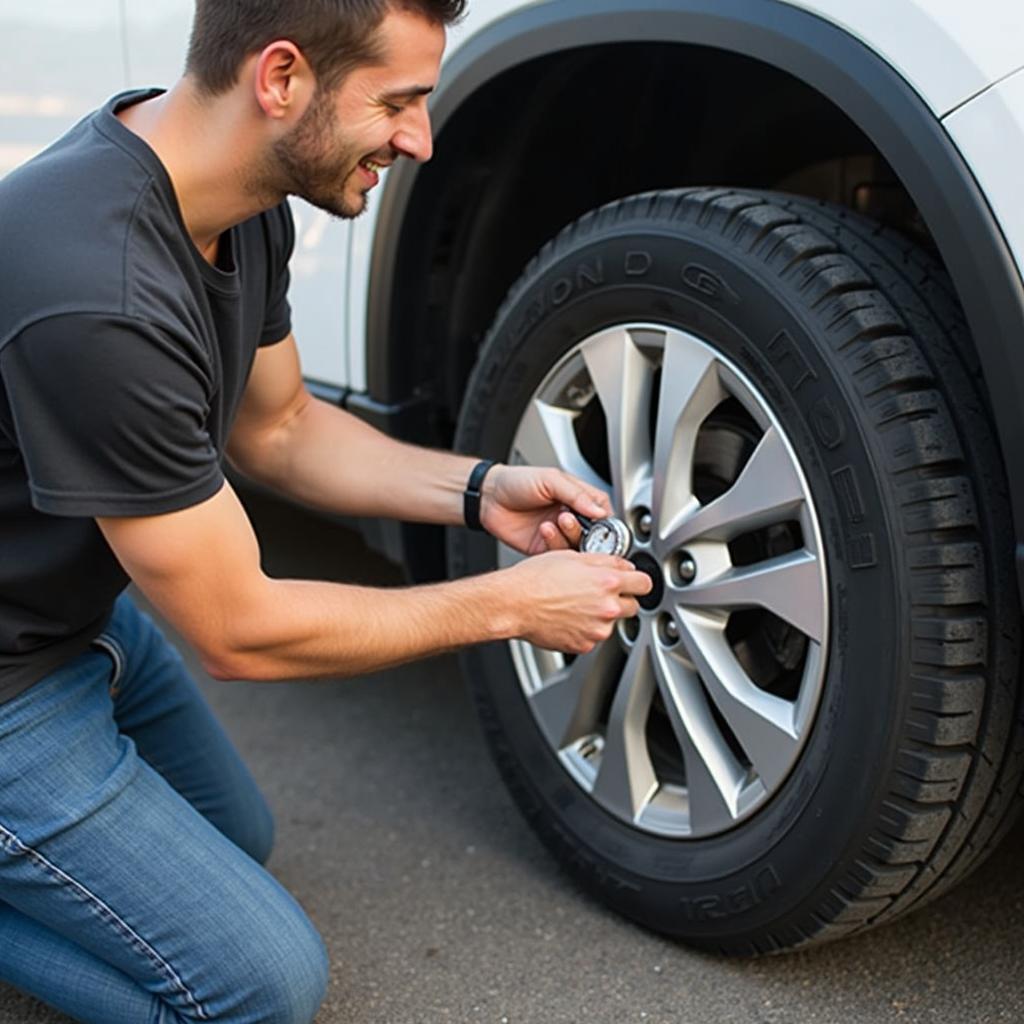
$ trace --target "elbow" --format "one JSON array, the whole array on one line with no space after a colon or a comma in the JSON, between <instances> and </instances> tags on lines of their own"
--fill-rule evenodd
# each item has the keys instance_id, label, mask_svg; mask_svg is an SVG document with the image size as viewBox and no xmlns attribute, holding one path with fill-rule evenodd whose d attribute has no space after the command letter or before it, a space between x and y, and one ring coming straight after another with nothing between
<instances>
[{"instance_id":1,"label":"elbow","mask_svg":"<svg viewBox=\"0 0 1024 1024\"><path fill-rule=\"evenodd\" d=\"M202 667L207 675L216 681L232 681L242 679L242 675L230 666L227 660L216 656L203 656L201 660Z\"/></svg>"},{"instance_id":2,"label":"elbow","mask_svg":"<svg viewBox=\"0 0 1024 1024\"><path fill-rule=\"evenodd\" d=\"M272 665L271 651L266 644L260 645L258 627L266 618L260 573L245 573L244 569L230 576L242 592L242 597L253 597L257 601L250 607L235 592L211 597L204 595L182 611L187 599L175 594L163 604L150 597L151 601L180 636L184 647L191 651L204 674L216 681L229 681L265 678ZM256 550L253 558L260 557Z\"/></svg>"},{"instance_id":3,"label":"elbow","mask_svg":"<svg viewBox=\"0 0 1024 1024\"><path fill-rule=\"evenodd\" d=\"M200 661L206 674L216 681L263 681L275 678L270 665L256 654L242 652L222 645L214 647L206 647L199 652Z\"/></svg>"},{"instance_id":4,"label":"elbow","mask_svg":"<svg viewBox=\"0 0 1024 1024\"><path fill-rule=\"evenodd\" d=\"M202 667L206 674L216 681L232 681L244 679L246 676L239 659L232 656L229 652L221 650L208 650L200 652L200 659Z\"/></svg>"},{"instance_id":5,"label":"elbow","mask_svg":"<svg viewBox=\"0 0 1024 1024\"><path fill-rule=\"evenodd\" d=\"M188 637L206 674L216 681L259 681L279 678L280 662L274 655L274 645L267 640L265 626L268 616L266 609L274 606L273 595L267 594L263 588L266 578L261 575L247 581L247 601L235 597L227 602L231 614L212 614Z\"/></svg>"}]
</instances>

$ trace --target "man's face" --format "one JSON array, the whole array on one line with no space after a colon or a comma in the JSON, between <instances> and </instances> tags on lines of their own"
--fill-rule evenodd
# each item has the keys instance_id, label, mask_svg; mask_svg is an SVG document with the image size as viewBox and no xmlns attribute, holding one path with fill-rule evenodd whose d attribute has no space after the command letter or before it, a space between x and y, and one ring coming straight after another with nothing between
<instances>
[{"instance_id":1,"label":"man's face","mask_svg":"<svg viewBox=\"0 0 1024 1024\"><path fill-rule=\"evenodd\" d=\"M394 9L387 14L379 30L383 62L354 69L334 91L317 91L298 124L273 146L273 160L285 191L337 216L351 219L364 211L369 191L379 182L379 172L403 155L422 162L432 154L431 130L425 99L436 83L445 41L444 28L410 12Z\"/></svg>"}]
</instances>

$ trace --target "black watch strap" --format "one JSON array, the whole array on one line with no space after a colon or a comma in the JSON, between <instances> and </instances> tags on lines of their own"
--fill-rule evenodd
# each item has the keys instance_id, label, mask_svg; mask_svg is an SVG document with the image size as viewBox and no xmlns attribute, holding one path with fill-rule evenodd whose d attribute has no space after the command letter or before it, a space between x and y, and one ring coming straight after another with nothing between
<instances>
[{"instance_id":1,"label":"black watch strap","mask_svg":"<svg viewBox=\"0 0 1024 1024\"><path fill-rule=\"evenodd\" d=\"M479 531L484 530L480 517L481 499L481 491L484 479L489 471L496 463L492 460L482 460L475 465L470 474L464 494L464 518L465 524L470 530Z\"/></svg>"}]
</instances>

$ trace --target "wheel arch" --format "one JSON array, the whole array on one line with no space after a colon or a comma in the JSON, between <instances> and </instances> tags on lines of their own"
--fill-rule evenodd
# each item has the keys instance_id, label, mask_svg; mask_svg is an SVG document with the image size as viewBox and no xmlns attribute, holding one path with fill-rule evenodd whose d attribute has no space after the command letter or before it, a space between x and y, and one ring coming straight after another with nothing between
<instances>
[{"instance_id":1,"label":"wheel arch","mask_svg":"<svg viewBox=\"0 0 1024 1024\"><path fill-rule=\"evenodd\" d=\"M714 181L662 180L610 167L615 157L584 173L598 152L528 150L547 141L544 124L552 118L571 139L574 124L594 125L556 104L576 95L583 111L599 74L623 67L636 76L655 61L684 75L700 62L728 63L730 81L783 83L803 105L791 131L822 131L823 151L853 152L860 137L884 160L911 199L952 278L976 342L1003 450L1024 433L1024 360L1016 360L1008 339L1018 336L1024 321L1024 286L998 224L971 172L927 104L893 68L852 35L815 15L785 4L727 0L561 0L527 7L488 26L453 55L431 108L438 142L435 161L423 167L403 163L389 174L374 240L368 298L368 389L371 399L394 404L424 393L433 411L430 441L449 440L452 412L482 336L480 310L492 309L538 242L528 230L536 219L550 235L587 208L548 209L535 217L532 195L548 205L542 176L517 187L508 154L551 164L553 193L583 203L592 195L602 202L634 191L685 184L774 185L763 163L742 164L743 147L733 146L732 165L705 161L690 173L725 166L725 175ZM1007 464L1018 544L1018 577L1024 534L1024 476ZM734 142L752 131L756 120L703 127L702 146L714 130ZM622 123L621 82L612 81L603 97L614 108L603 124ZM678 127L667 123L649 145L653 162ZM693 99L694 116L721 96L709 87ZM649 110L635 120L650 129L658 124ZM627 152L644 153L643 138ZM826 123L824 109L841 114Z\"/></svg>"}]
</instances>

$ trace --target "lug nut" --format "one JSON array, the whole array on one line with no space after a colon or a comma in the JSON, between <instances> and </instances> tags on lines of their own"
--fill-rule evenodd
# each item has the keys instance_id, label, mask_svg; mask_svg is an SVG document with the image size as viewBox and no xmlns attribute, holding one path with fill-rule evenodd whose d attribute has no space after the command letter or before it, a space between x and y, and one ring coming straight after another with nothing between
<instances>
[{"instance_id":1,"label":"lug nut","mask_svg":"<svg viewBox=\"0 0 1024 1024\"><path fill-rule=\"evenodd\" d=\"M679 631L678 626L674 618L670 615L666 613L659 617L659 635L662 643L668 646L672 646L678 642L679 638Z\"/></svg>"},{"instance_id":2,"label":"lug nut","mask_svg":"<svg viewBox=\"0 0 1024 1024\"><path fill-rule=\"evenodd\" d=\"M649 540L653 527L653 517L648 509L641 507L634 510L631 517L636 538L645 541Z\"/></svg>"},{"instance_id":3,"label":"lug nut","mask_svg":"<svg viewBox=\"0 0 1024 1024\"><path fill-rule=\"evenodd\" d=\"M697 574L697 566L695 561L692 556L685 552L679 556L677 567L678 577L682 584L687 585L693 582Z\"/></svg>"}]
</instances>

